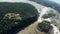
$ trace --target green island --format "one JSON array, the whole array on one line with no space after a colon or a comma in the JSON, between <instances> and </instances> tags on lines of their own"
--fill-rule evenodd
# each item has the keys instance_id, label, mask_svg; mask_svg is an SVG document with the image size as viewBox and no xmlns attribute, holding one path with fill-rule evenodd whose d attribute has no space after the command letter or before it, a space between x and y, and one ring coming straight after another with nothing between
<instances>
[{"instance_id":1,"label":"green island","mask_svg":"<svg viewBox=\"0 0 60 34\"><path fill-rule=\"evenodd\" d=\"M38 17L38 12L37 9L34 6L27 3L7 3L7 2L2 2L0 3L0 34L11 34L11 33L14 34L14 31L15 33L20 29L20 30L26 27L30 24L37 20L37 17ZM16 31L16 32L15 32Z\"/></svg>"}]
</instances>

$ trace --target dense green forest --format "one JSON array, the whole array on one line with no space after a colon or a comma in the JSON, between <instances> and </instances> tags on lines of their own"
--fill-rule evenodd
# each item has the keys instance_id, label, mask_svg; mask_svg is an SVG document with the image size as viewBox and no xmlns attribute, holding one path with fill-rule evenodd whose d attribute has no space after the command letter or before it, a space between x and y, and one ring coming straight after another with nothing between
<instances>
[{"instance_id":1,"label":"dense green forest","mask_svg":"<svg viewBox=\"0 0 60 34\"><path fill-rule=\"evenodd\" d=\"M37 20L38 14L38 13L37 9L33 6L29 4L25 3L11 3L1 2L0 5L0 34L16 34L17 31L22 29L32 23ZM21 16L21 20L15 19L10 18L9 20L9 18L10 16L6 18L5 19L5 15L8 13L16 13L20 14L19 17L20 15L19 19ZM13 16L14 16L14 15L13 14ZM15 33L15 31L16 31L16 32Z\"/></svg>"},{"instance_id":2,"label":"dense green forest","mask_svg":"<svg viewBox=\"0 0 60 34\"><path fill-rule=\"evenodd\" d=\"M44 21L38 24L38 30L39 30L48 34L50 29L54 28L50 25L50 22L46 21Z\"/></svg>"}]
</instances>

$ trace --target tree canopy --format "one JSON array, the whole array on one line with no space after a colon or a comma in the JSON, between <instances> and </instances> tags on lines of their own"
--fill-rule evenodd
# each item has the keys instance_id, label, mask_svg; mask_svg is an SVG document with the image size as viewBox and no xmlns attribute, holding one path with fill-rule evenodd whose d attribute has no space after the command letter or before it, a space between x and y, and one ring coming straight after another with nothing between
<instances>
[{"instance_id":1,"label":"tree canopy","mask_svg":"<svg viewBox=\"0 0 60 34\"><path fill-rule=\"evenodd\" d=\"M50 28L51 30L52 26L51 27L50 22L44 21L38 24L38 29L41 31L48 33L49 31Z\"/></svg>"},{"instance_id":2,"label":"tree canopy","mask_svg":"<svg viewBox=\"0 0 60 34\"><path fill-rule=\"evenodd\" d=\"M12 31L12 34L13 34L14 31L16 30L17 31L17 29L22 29L23 27L25 27L30 24L33 23L35 20L37 20L37 15L38 15L38 12L35 7L27 3L6 3L6 2L2 2L0 3L0 34L11 34L11 31ZM6 14L8 14L8 13L16 13L20 15L15 17L16 19L13 19L11 18L12 16L11 16L10 15L5 18L4 18ZM16 14L15 15L14 14L11 15L15 16ZM20 21L19 19L21 19ZM20 18L20 17L22 17ZM14 17L13 17L14 18ZM9 18L10 18L10 19ZM22 19L21 18L22 18ZM9 33L10 32L10 33Z\"/></svg>"}]
</instances>

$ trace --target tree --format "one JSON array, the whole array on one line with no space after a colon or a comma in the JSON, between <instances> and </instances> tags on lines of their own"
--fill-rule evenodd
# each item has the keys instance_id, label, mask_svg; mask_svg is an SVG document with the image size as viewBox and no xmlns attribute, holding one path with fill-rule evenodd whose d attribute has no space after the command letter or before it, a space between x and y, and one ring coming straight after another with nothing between
<instances>
[{"instance_id":1,"label":"tree","mask_svg":"<svg viewBox=\"0 0 60 34\"><path fill-rule=\"evenodd\" d=\"M44 32L48 33L49 31L50 28L51 30L52 26L51 27L50 22L46 21L44 21L38 24L38 29Z\"/></svg>"},{"instance_id":2,"label":"tree","mask_svg":"<svg viewBox=\"0 0 60 34\"><path fill-rule=\"evenodd\" d=\"M49 18L57 15L53 13L49 13L42 16L44 18Z\"/></svg>"},{"instance_id":3,"label":"tree","mask_svg":"<svg viewBox=\"0 0 60 34\"><path fill-rule=\"evenodd\" d=\"M36 20L37 20L38 15L37 17L38 13L38 12L35 7L27 3L6 3L2 2L4 3L0 3L1 7L0 5L1 9L0 7L0 34L9 34L13 33L12 34L18 30L18 29L22 29L32 23ZM19 16L14 17L16 19L13 19L12 15L11 17L10 15L9 13L13 13L13 16L19 14ZM5 17L6 14L9 14L9 15L6 16L8 17ZM17 14L15 14L16 12ZM21 18L22 18L22 19L21 20ZM11 32L11 31L12 31L13 32Z\"/></svg>"}]
</instances>

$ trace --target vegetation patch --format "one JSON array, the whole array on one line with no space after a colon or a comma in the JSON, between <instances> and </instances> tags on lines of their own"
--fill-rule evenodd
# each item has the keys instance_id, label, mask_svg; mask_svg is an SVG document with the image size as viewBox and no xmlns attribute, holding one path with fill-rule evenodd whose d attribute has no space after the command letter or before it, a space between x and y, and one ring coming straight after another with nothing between
<instances>
[{"instance_id":1,"label":"vegetation patch","mask_svg":"<svg viewBox=\"0 0 60 34\"><path fill-rule=\"evenodd\" d=\"M43 32L48 33L51 28L52 30L52 25L51 27L50 22L44 21L38 24L38 30L42 31Z\"/></svg>"},{"instance_id":2,"label":"vegetation patch","mask_svg":"<svg viewBox=\"0 0 60 34\"><path fill-rule=\"evenodd\" d=\"M35 7L27 3L11 3L1 2L0 5L0 34L12 34L16 31L19 31L16 29L21 29L27 26L32 23L36 20L37 20L38 14L38 12Z\"/></svg>"}]
</instances>

